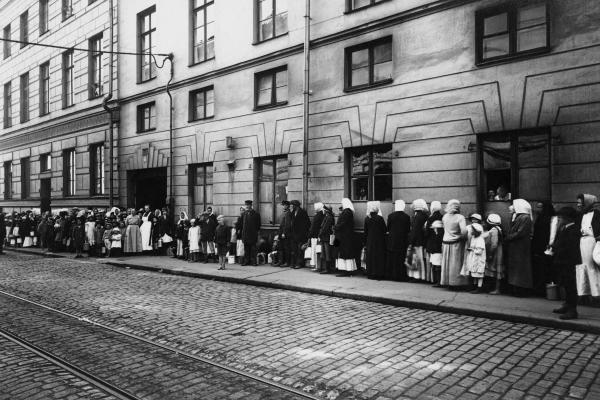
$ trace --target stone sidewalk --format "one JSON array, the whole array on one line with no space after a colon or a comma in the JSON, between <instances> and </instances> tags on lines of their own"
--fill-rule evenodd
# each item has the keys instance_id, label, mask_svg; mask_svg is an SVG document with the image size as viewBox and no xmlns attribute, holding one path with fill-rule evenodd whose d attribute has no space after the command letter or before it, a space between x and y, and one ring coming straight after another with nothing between
<instances>
[{"instance_id":1,"label":"stone sidewalk","mask_svg":"<svg viewBox=\"0 0 600 400\"><path fill-rule=\"evenodd\" d=\"M552 313L552 309L560 306L561 302L532 297L526 298L517 298L504 295L474 294L450 291L446 289L433 288L430 284L370 280L363 276L340 277L330 274L322 275L305 268L297 270L266 265L254 267L252 266L228 265L226 270L218 270L217 264L191 263L169 257L134 256L126 257L93 259L97 262L119 267L145 270L229 282L291 290L400 306L413 308L439 311L543 326L555 328L600 334L600 308L578 306L579 319L566 321L560 320L557 315ZM38 249L7 249L52 257L74 257L68 253L45 253Z\"/></svg>"}]
</instances>

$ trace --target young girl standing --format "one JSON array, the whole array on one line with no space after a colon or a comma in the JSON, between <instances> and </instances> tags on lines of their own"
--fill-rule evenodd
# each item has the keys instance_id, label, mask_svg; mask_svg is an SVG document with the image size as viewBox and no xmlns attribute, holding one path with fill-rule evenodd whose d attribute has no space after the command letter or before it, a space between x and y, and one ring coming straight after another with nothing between
<instances>
[{"instance_id":1,"label":"young girl standing","mask_svg":"<svg viewBox=\"0 0 600 400\"><path fill-rule=\"evenodd\" d=\"M200 227L198 223L197 219L193 219L190 221L192 226L189 229L188 233L189 249L190 257L189 261L194 262L199 260L200 247L199 242L200 244Z\"/></svg>"},{"instance_id":2,"label":"young girl standing","mask_svg":"<svg viewBox=\"0 0 600 400\"><path fill-rule=\"evenodd\" d=\"M461 275L466 276L470 276L474 279L475 289L470 293L482 293L483 279L485 271L486 261L486 256L485 241L483 235L483 227L478 223L473 223L471 226L471 236L467 244L465 262L461 271Z\"/></svg>"},{"instance_id":3,"label":"young girl standing","mask_svg":"<svg viewBox=\"0 0 600 400\"><path fill-rule=\"evenodd\" d=\"M505 268L503 262L503 249L502 245L503 237L503 232L501 228L501 217L497 214L490 214L487 219L488 230L485 235L486 253L486 262L485 275L495 279L495 289L489 293L495 295L500 294L500 283L505 274Z\"/></svg>"},{"instance_id":4,"label":"young girl standing","mask_svg":"<svg viewBox=\"0 0 600 400\"><path fill-rule=\"evenodd\" d=\"M231 232L230 228L226 226L226 222L223 215L219 215L217 218L217 226L215 232L214 240L216 244L220 267L217 269L221 270L225 270L226 256L231 238Z\"/></svg>"}]
</instances>

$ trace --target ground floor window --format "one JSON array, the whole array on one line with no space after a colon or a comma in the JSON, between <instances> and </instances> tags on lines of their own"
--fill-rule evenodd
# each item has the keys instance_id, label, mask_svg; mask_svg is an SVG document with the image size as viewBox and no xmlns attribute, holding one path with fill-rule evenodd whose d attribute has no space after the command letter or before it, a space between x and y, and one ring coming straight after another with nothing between
<instances>
[{"instance_id":1,"label":"ground floor window","mask_svg":"<svg viewBox=\"0 0 600 400\"><path fill-rule=\"evenodd\" d=\"M189 202L191 215L198 215L208 207L213 204L213 163L205 163L201 164L189 165L189 194L190 200Z\"/></svg>"},{"instance_id":2,"label":"ground floor window","mask_svg":"<svg viewBox=\"0 0 600 400\"><path fill-rule=\"evenodd\" d=\"M71 149L63 151L63 196L71 196L75 195L76 187L76 175L75 153L75 149Z\"/></svg>"},{"instance_id":3,"label":"ground floor window","mask_svg":"<svg viewBox=\"0 0 600 400\"><path fill-rule=\"evenodd\" d=\"M380 145L347 149L346 154L349 181L350 195L351 200L356 201L366 201L370 200L387 201L391 201L393 188L392 163L392 144Z\"/></svg>"},{"instance_id":4,"label":"ground floor window","mask_svg":"<svg viewBox=\"0 0 600 400\"><path fill-rule=\"evenodd\" d=\"M8 200L12 198L12 161L6 161L3 166L4 168L4 200Z\"/></svg>"},{"instance_id":5,"label":"ground floor window","mask_svg":"<svg viewBox=\"0 0 600 400\"><path fill-rule=\"evenodd\" d=\"M90 146L90 195L103 195L105 186L104 153L104 145L105 144L101 143Z\"/></svg>"},{"instance_id":6,"label":"ground floor window","mask_svg":"<svg viewBox=\"0 0 600 400\"><path fill-rule=\"evenodd\" d=\"M30 166L30 161L29 157L21 158L21 199L28 199L30 196L30 173L31 175Z\"/></svg>"},{"instance_id":7,"label":"ground floor window","mask_svg":"<svg viewBox=\"0 0 600 400\"><path fill-rule=\"evenodd\" d=\"M261 223L273 225L278 224L281 214L281 207L279 206L283 200L288 200L288 159L286 155L279 157L275 157L263 158L258 160L258 193L259 205L258 210L261 215Z\"/></svg>"},{"instance_id":8,"label":"ground floor window","mask_svg":"<svg viewBox=\"0 0 600 400\"><path fill-rule=\"evenodd\" d=\"M480 181L481 195L485 201L509 201L516 198L539 201L551 199L550 156L550 138L548 130L536 130L538 129L484 134L479 136Z\"/></svg>"}]
</instances>

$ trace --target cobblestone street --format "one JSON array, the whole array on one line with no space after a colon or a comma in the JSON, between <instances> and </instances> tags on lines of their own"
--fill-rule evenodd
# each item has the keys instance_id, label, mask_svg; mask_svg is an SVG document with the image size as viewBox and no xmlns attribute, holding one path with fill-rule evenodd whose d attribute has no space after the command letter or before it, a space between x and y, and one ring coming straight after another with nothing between
<instances>
[{"instance_id":1,"label":"cobblestone street","mask_svg":"<svg viewBox=\"0 0 600 400\"><path fill-rule=\"evenodd\" d=\"M600 336L493 320L390 306L331 297L115 268L88 261L82 262L70 259L52 259L12 254L0 258L0 289L66 312L193 353L298 389L329 399L470 399L481 398L600 399ZM10 364L18 365L19 351L1 359L0 398L12 398L8 394L37 380L35 373L22 374ZM41 390L53 391L55 387L31 386Z\"/></svg>"}]
</instances>

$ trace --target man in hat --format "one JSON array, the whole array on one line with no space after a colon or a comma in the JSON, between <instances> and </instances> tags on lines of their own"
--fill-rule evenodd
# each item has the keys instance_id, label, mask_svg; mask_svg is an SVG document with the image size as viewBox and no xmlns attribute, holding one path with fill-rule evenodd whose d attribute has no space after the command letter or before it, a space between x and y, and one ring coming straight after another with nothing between
<instances>
[{"instance_id":1,"label":"man in hat","mask_svg":"<svg viewBox=\"0 0 600 400\"><path fill-rule=\"evenodd\" d=\"M561 314L559 318L565 320L578 318L577 305L578 296L577 291L575 266L581 263L580 242L581 233L580 228L576 223L578 216L577 211L571 207L563 207L557 213L559 220L559 229L552 247L554 255L553 262L555 269L560 277L560 284L564 287L566 294L565 303L559 308L552 311L556 313Z\"/></svg>"},{"instance_id":2,"label":"man in hat","mask_svg":"<svg viewBox=\"0 0 600 400\"><path fill-rule=\"evenodd\" d=\"M290 202L284 199L281 204L283 208L283 210L280 221L280 225L278 233L279 237L279 261L275 266L286 267L291 263L291 255L292 225L292 216L290 210Z\"/></svg>"},{"instance_id":3,"label":"man in hat","mask_svg":"<svg viewBox=\"0 0 600 400\"><path fill-rule=\"evenodd\" d=\"M241 266L245 266L251 264L255 266L257 265L256 253L259 229L260 229L260 214L254 210L252 206L253 204L252 200L245 200L245 206L246 210L242 217L242 239L244 246L244 260Z\"/></svg>"},{"instance_id":4,"label":"man in hat","mask_svg":"<svg viewBox=\"0 0 600 400\"><path fill-rule=\"evenodd\" d=\"M300 202L297 200L292 200L290 203L292 207L291 213L292 215L292 267L295 269L301 268L304 264L304 250L302 249L303 245L307 243L309 235L310 224L310 220L306 211L300 206Z\"/></svg>"}]
</instances>

